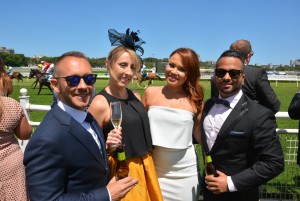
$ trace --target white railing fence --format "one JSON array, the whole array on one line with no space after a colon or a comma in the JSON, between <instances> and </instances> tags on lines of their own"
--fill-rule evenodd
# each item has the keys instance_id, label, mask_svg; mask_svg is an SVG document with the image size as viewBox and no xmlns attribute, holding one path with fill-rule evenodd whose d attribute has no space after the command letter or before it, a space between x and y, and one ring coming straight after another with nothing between
<instances>
[{"instance_id":1,"label":"white railing fence","mask_svg":"<svg viewBox=\"0 0 300 201\"><path fill-rule=\"evenodd\" d=\"M24 111L24 113L28 120L30 125L33 127L37 127L40 123L41 122L37 122L31 121L30 116L30 112L35 111L48 111L52 108L51 107L50 105L44 105L30 104L29 96L26 96L27 92L27 89L23 88L21 89L20 90L21 95L19 98L20 103ZM23 153L29 140L21 140L19 139L18 141L20 145Z\"/></svg>"},{"instance_id":2,"label":"white railing fence","mask_svg":"<svg viewBox=\"0 0 300 201\"><path fill-rule=\"evenodd\" d=\"M48 111L52 108L51 107L50 105L44 105L30 104L30 97L25 95L27 94L27 89L23 88L19 90L21 91L20 92L21 96L19 97L21 106L23 107L25 115L27 118L31 126L36 127L41 123L39 122L37 122L31 121L30 116L30 112L35 111ZM280 134L285 134L287 133L294 134L298 133L298 129L282 129L278 128L277 131ZM279 119L290 119L288 112L280 112L276 113L276 118ZM20 144L23 150L25 149L28 140L20 140Z\"/></svg>"}]
</instances>

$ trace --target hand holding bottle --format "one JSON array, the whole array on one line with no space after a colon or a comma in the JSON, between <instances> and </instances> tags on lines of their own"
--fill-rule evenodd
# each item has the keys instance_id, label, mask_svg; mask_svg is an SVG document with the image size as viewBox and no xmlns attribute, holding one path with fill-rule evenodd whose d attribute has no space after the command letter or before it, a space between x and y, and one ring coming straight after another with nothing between
<instances>
[{"instance_id":1,"label":"hand holding bottle","mask_svg":"<svg viewBox=\"0 0 300 201\"><path fill-rule=\"evenodd\" d=\"M216 177L213 175L209 175L205 176L205 182L207 186L207 189L211 191L215 194L221 194L219 193L229 192L229 190L227 180L227 175L222 172L217 170L217 172L218 176Z\"/></svg>"},{"instance_id":2,"label":"hand holding bottle","mask_svg":"<svg viewBox=\"0 0 300 201\"><path fill-rule=\"evenodd\" d=\"M130 176L123 179L119 180L115 177L112 178L107 186L106 186L111 196L112 201L116 201L119 200L125 196L133 187L137 185L138 181L138 179L134 179Z\"/></svg>"}]
</instances>

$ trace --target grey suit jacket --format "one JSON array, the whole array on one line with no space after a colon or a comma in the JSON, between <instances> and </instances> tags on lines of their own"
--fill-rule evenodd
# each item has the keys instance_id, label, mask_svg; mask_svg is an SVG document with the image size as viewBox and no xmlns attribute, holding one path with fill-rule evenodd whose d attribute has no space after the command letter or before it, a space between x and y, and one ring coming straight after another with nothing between
<instances>
[{"instance_id":1,"label":"grey suit jacket","mask_svg":"<svg viewBox=\"0 0 300 201\"><path fill-rule=\"evenodd\" d=\"M24 156L24 162L26 174L27 189L29 194L30 200L87 200L91 201L102 200L109 200L109 194L106 186L109 181L109 171L107 163L106 152L102 155L97 145L92 137L78 122L56 105L46 114L44 119L32 136L26 148ZM103 135L98 125L98 134Z\"/></svg>"},{"instance_id":2,"label":"grey suit jacket","mask_svg":"<svg viewBox=\"0 0 300 201\"><path fill-rule=\"evenodd\" d=\"M288 109L288 111L290 118L295 119L300 119L300 93L296 93L293 98ZM298 133L298 149L297 160L297 164L299 164L300 165L300 134L300 122L299 120Z\"/></svg>"},{"instance_id":3,"label":"grey suit jacket","mask_svg":"<svg viewBox=\"0 0 300 201\"><path fill-rule=\"evenodd\" d=\"M202 126L202 142L203 152L209 152L212 157L214 163L217 169L232 177L232 180L238 191L234 193L226 193L218 195L213 194L204 187L205 200L253 200L258 199L258 187L281 173L284 169L284 163L283 154L278 135L276 132L276 120L272 111L249 99L247 96L243 95L235 107L229 115L220 130L212 149L208 151L205 131ZM205 104L203 112L202 123L210 110L214 103L209 99Z\"/></svg>"}]
</instances>

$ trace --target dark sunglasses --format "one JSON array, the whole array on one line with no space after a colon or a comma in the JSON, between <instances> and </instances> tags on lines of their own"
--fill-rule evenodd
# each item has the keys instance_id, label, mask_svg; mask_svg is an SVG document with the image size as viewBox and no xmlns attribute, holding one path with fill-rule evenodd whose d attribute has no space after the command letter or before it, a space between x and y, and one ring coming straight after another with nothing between
<instances>
[{"instance_id":1,"label":"dark sunglasses","mask_svg":"<svg viewBox=\"0 0 300 201\"><path fill-rule=\"evenodd\" d=\"M81 78L83 79L87 86L88 85L92 85L96 82L97 74L87 74L89 75L82 76L82 77L77 75L62 77L55 77L55 79L64 78L66 81L68 85L68 86L73 87L78 86L80 82Z\"/></svg>"},{"instance_id":2,"label":"dark sunglasses","mask_svg":"<svg viewBox=\"0 0 300 201\"><path fill-rule=\"evenodd\" d=\"M228 71L224 69L215 69L215 74L217 77L222 78L228 73L229 73L229 74L232 79L236 79L240 77L240 76L243 72L242 70L238 70L232 69Z\"/></svg>"}]
</instances>

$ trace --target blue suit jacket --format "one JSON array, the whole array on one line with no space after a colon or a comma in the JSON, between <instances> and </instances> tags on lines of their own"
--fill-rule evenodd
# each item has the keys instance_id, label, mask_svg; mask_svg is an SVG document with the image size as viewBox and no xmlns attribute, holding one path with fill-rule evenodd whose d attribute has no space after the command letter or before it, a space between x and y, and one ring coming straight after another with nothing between
<instances>
[{"instance_id":1,"label":"blue suit jacket","mask_svg":"<svg viewBox=\"0 0 300 201\"><path fill-rule=\"evenodd\" d=\"M31 201L38 200L38 201L45 200L102 200L109 201L109 194L106 186L109 181L109 171L107 163L106 152L102 155L97 145L89 132L85 130L82 126L69 115L56 105L46 114L44 119L30 139L25 151L24 158L24 162L26 173L27 190ZM98 134L103 135L101 130L97 123Z\"/></svg>"}]
</instances>

